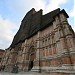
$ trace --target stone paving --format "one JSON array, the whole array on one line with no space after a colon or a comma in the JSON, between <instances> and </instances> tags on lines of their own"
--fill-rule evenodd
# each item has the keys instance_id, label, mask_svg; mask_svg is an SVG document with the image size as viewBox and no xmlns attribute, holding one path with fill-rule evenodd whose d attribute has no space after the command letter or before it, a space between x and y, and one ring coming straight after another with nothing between
<instances>
[{"instance_id":1,"label":"stone paving","mask_svg":"<svg viewBox=\"0 0 75 75\"><path fill-rule=\"evenodd\" d=\"M15 74L17 73L12 73L4 72L0 72L0 75L50 75L48 74L41 73L31 72L22 72Z\"/></svg>"}]
</instances>

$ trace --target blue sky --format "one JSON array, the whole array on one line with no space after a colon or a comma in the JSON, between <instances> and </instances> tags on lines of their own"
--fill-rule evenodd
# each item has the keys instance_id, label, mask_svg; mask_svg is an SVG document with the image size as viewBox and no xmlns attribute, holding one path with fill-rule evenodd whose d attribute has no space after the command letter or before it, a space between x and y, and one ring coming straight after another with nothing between
<instances>
[{"instance_id":1,"label":"blue sky","mask_svg":"<svg viewBox=\"0 0 75 75\"><path fill-rule=\"evenodd\" d=\"M44 14L49 12L57 8L65 9L69 16L69 20L68 18L69 23L72 27L74 30L75 32L75 22L74 18L75 16L74 12L75 14L75 10L74 7L75 9L74 2L75 0L0 0L0 48L4 49L8 48L12 41L14 36L18 30L21 23L21 21L27 12L33 7L37 10L35 11L41 10L39 9L43 9Z\"/></svg>"}]
</instances>

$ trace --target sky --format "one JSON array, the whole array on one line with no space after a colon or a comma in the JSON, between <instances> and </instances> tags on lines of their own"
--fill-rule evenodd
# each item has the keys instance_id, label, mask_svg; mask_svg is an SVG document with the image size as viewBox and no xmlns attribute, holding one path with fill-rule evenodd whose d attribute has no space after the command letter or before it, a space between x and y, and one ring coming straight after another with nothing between
<instances>
[{"instance_id":1,"label":"sky","mask_svg":"<svg viewBox=\"0 0 75 75\"><path fill-rule=\"evenodd\" d=\"M45 14L53 10L58 8L65 9L69 16L69 20L68 18L69 23L72 27L75 32L75 18L74 20L75 14L75 6L74 4L75 0L0 0L0 49L5 49L9 47L14 37L14 36L18 30L21 24L21 22L23 18L26 14L31 8L35 8L36 12L37 11L41 9L43 9L43 14Z\"/></svg>"}]
</instances>

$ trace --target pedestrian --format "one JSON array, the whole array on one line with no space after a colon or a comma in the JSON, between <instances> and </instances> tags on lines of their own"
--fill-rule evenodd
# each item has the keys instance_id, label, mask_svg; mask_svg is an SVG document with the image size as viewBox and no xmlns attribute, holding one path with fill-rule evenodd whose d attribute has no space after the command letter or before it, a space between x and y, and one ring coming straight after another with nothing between
<instances>
[{"instance_id":1,"label":"pedestrian","mask_svg":"<svg viewBox=\"0 0 75 75\"><path fill-rule=\"evenodd\" d=\"M16 65L14 65L12 71L12 73L18 73L18 66Z\"/></svg>"}]
</instances>

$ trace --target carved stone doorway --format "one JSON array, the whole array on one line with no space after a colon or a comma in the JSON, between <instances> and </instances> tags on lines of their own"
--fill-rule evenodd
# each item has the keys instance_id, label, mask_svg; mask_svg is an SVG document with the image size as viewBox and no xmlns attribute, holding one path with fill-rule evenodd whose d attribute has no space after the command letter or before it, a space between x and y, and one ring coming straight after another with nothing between
<instances>
[{"instance_id":1,"label":"carved stone doorway","mask_svg":"<svg viewBox=\"0 0 75 75\"><path fill-rule=\"evenodd\" d=\"M35 55L35 51L33 45L30 49L29 54L29 64L28 71L30 71L33 67Z\"/></svg>"},{"instance_id":2,"label":"carved stone doorway","mask_svg":"<svg viewBox=\"0 0 75 75\"><path fill-rule=\"evenodd\" d=\"M28 71L30 71L33 67L33 61L29 61L29 67Z\"/></svg>"}]
</instances>

